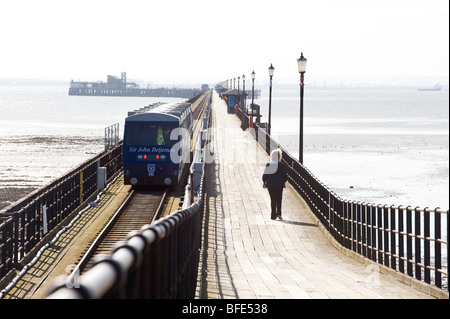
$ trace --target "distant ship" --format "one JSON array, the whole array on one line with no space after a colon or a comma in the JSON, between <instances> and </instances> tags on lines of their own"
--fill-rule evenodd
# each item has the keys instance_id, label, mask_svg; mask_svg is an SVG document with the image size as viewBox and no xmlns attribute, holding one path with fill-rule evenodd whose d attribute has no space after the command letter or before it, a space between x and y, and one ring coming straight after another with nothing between
<instances>
[{"instance_id":1,"label":"distant ship","mask_svg":"<svg viewBox=\"0 0 450 319\"><path fill-rule=\"evenodd\" d=\"M429 88L421 88L417 90L421 91L439 91L443 88L442 87L439 83L434 86L435 87Z\"/></svg>"}]
</instances>

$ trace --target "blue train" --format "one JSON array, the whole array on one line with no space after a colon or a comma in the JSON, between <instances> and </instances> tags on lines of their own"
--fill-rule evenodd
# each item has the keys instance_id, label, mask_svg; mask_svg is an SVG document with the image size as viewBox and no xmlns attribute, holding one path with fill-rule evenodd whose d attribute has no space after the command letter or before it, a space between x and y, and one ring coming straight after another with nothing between
<instances>
[{"instance_id":1,"label":"blue train","mask_svg":"<svg viewBox=\"0 0 450 319\"><path fill-rule=\"evenodd\" d=\"M190 149L193 123L191 103L157 103L136 111L130 112L125 120L123 147L123 159L124 181L125 185L157 185L168 186L177 185L180 181L185 165L190 162Z\"/></svg>"}]
</instances>

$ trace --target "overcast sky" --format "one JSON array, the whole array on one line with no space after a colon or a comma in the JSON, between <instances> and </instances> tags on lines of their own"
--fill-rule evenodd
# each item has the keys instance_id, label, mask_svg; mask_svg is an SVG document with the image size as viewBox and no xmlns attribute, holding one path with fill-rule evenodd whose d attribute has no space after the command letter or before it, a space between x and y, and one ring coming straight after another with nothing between
<instances>
[{"instance_id":1,"label":"overcast sky","mask_svg":"<svg viewBox=\"0 0 450 319\"><path fill-rule=\"evenodd\" d=\"M190 0L103 0L79 0L75 1L55 0L0 0L0 78L27 78L73 80L106 80L106 74L118 75L125 70L129 78L158 83L216 82L244 74L249 76L253 69L259 79L268 77L267 68L273 63L276 80L282 83L298 82L297 59L302 51L308 60L307 75L310 79L337 78L344 80L358 78L368 81L388 77L449 77L449 0L443 0L233 0L224 1Z\"/></svg>"}]
</instances>

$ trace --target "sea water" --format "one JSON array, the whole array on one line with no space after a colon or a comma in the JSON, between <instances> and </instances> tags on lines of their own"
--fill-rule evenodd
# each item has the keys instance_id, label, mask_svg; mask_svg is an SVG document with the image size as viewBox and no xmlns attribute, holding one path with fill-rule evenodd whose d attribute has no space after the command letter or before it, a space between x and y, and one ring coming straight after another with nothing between
<instances>
[{"instance_id":1,"label":"sea water","mask_svg":"<svg viewBox=\"0 0 450 319\"><path fill-rule=\"evenodd\" d=\"M119 134L123 134L123 124L128 112L156 102L184 101L184 99L168 98L68 96L69 83L45 84L0 83L0 187L41 187L60 177L65 173L104 150L105 128L119 122Z\"/></svg>"},{"instance_id":2,"label":"sea water","mask_svg":"<svg viewBox=\"0 0 450 319\"><path fill-rule=\"evenodd\" d=\"M348 88L322 89L305 87L304 106L304 165L323 183L339 196L345 199L374 203L449 209L449 90L423 92L415 89L359 89ZM155 102L181 102L185 99L168 98L68 96L68 83L43 84L2 82L0 88L0 187L40 187L50 182L104 149L104 128L118 122L123 135L123 125L127 112ZM274 87L272 93L272 135L293 157L298 157L299 145L299 90L279 89ZM263 89L260 99L254 101L261 106L262 122L268 122L268 90Z\"/></svg>"},{"instance_id":3,"label":"sea water","mask_svg":"<svg viewBox=\"0 0 450 319\"><path fill-rule=\"evenodd\" d=\"M317 178L339 196L345 199L378 204L413 206L448 209L449 203L449 90L423 92L413 88L409 89L305 89L304 98L304 140L303 163ZM271 134L292 156L299 158L299 115L300 103L299 90L272 90L272 126ZM267 91L262 91L261 99L254 102L261 105L262 122L268 122L268 96Z\"/></svg>"},{"instance_id":4,"label":"sea water","mask_svg":"<svg viewBox=\"0 0 450 319\"><path fill-rule=\"evenodd\" d=\"M334 89L306 87L304 101L304 165L324 184L342 198L369 203L449 209L449 90L435 91L419 91L415 89L359 89L346 88ZM181 102L185 99L135 97L108 97L68 96L68 83L45 84L0 82L0 189L42 187L104 150L104 128L118 122L122 135L124 119L129 111L157 102ZM272 135L293 157L298 157L299 147L299 91L273 88L272 97ZM260 99L254 101L261 106L262 122L268 122L269 91L263 89ZM442 222L448 224L447 216ZM444 239L448 230L444 230ZM246 100L248 107L251 100Z\"/></svg>"}]
</instances>

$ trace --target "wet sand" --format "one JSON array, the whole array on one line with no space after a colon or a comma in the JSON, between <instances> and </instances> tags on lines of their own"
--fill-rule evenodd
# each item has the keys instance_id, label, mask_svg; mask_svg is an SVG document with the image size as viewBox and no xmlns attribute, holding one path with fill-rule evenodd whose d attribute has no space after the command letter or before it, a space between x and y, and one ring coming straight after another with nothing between
<instances>
[{"instance_id":1,"label":"wet sand","mask_svg":"<svg viewBox=\"0 0 450 319\"><path fill-rule=\"evenodd\" d=\"M96 136L90 137L80 136L52 135L44 136L21 135L19 136L6 136L0 137L0 147L2 151L0 154L0 211L5 210L6 207L22 199L35 190L45 186L64 175L75 167L94 156L103 150L103 139Z\"/></svg>"},{"instance_id":2,"label":"wet sand","mask_svg":"<svg viewBox=\"0 0 450 319\"><path fill-rule=\"evenodd\" d=\"M29 194L30 193L37 189L38 188L26 187L8 187L6 188L0 188L0 211L1 211L11 204L23 198Z\"/></svg>"}]
</instances>

